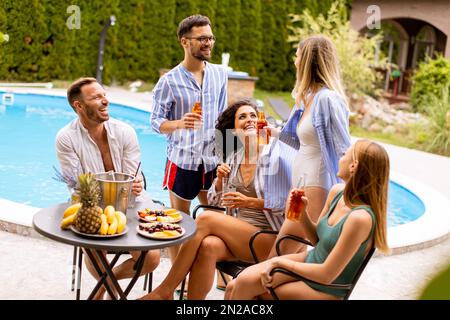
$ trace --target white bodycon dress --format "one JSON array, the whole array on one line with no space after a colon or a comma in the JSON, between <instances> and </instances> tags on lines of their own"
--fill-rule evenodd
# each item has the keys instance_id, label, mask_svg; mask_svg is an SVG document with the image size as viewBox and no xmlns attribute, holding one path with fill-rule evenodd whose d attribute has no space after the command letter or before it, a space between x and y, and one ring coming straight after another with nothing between
<instances>
[{"instance_id":1,"label":"white bodycon dress","mask_svg":"<svg viewBox=\"0 0 450 320\"><path fill-rule=\"evenodd\" d=\"M300 141L300 147L295 159L294 162L292 174L292 179L293 187L298 187L299 178L304 174L306 174L306 187L321 187L325 189L328 184L329 186L329 177L325 167L319 141L317 133L312 123L312 119L310 113L302 117L302 121L298 124L296 129L297 135Z\"/></svg>"}]
</instances>

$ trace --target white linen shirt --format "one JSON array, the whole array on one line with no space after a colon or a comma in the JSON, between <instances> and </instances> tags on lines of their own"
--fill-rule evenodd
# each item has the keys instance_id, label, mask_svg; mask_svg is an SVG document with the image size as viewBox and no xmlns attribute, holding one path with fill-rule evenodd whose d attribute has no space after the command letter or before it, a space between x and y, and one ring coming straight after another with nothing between
<instances>
[{"instance_id":1,"label":"white linen shirt","mask_svg":"<svg viewBox=\"0 0 450 320\"><path fill-rule=\"evenodd\" d=\"M57 155L63 175L75 178L77 180L79 174L88 172L95 173L105 172L102 157L98 147L78 118L76 118L57 133L56 140L56 147ZM115 172L119 172L134 175L141 159L140 149L137 136L135 131L130 125L115 119L110 118L104 124L107 134L108 141Z\"/></svg>"}]
</instances>

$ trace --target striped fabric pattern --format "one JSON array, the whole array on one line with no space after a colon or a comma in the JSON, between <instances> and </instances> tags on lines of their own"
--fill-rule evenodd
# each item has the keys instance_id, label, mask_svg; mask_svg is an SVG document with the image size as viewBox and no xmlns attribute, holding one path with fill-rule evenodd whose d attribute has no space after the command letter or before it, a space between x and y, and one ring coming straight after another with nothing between
<instances>
[{"instance_id":1,"label":"striped fabric pattern","mask_svg":"<svg viewBox=\"0 0 450 320\"><path fill-rule=\"evenodd\" d=\"M323 88L315 96L311 106L312 121L318 135L325 166L329 175L330 185L326 187L329 190L331 186L342 181L337 176L339 159L351 145L349 130L349 113L345 101L335 92L327 88ZM270 154L270 166L277 166L270 171L278 173L275 175L267 175L265 185L265 207L276 210L285 206L285 202L292 186L291 180L294 160L300 144L296 132L296 128L304 109L294 106L290 116L280 135L279 140L275 141Z\"/></svg>"},{"instance_id":2,"label":"striped fabric pattern","mask_svg":"<svg viewBox=\"0 0 450 320\"><path fill-rule=\"evenodd\" d=\"M254 181L255 189L258 198L264 199L264 186L265 178L267 173L269 157L269 152L271 144L265 146L258 160ZM263 212L273 231L274 230L279 231L284 220L284 207L277 211L264 208ZM243 162L244 154L244 149L242 148L236 152L232 154L227 158L226 162L231 168L231 172L229 176L230 180L238 176L239 164ZM208 203L211 205L219 206L220 204L222 194L217 192L215 187L216 185L217 177L208 191ZM240 209L232 209L236 211ZM238 217L240 215L236 212Z\"/></svg>"},{"instance_id":3,"label":"striped fabric pattern","mask_svg":"<svg viewBox=\"0 0 450 320\"><path fill-rule=\"evenodd\" d=\"M153 110L150 121L152 129L157 133L161 133L160 128L161 124L166 121L181 119L185 113L190 113L195 102L200 100L203 111L203 127L197 130L191 129L177 130L170 134L166 135L167 143L167 148L166 152L167 158L181 168L187 170L196 170L203 161L206 172L213 171L219 162L215 154L215 132L214 128L218 117L227 106L227 71L221 66L206 62L202 87L198 84L192 73L180 64L166 74L161 77L154 89Z\"/></svg>"}]
</instances>

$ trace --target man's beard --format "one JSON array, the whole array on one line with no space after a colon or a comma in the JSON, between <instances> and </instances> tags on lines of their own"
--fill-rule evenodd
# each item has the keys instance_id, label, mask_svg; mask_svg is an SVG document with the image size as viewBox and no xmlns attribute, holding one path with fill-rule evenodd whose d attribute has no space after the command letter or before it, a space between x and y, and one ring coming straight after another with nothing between
<instances>
[{"instance_id":1,"label":"man's beard","mask_svg":"<svg viewBox=\"0 0 450 320\"><path fill-rule=\"evenodd\" d=\"M89 107L86 107L86 114L88 118L89 119L98 123L102 123L108 120L109 120L109 113L106 119L105 119L95 111Z\"/></svg>"},{"instance_id":2,"label":"man's beard","mask_svg":"<svg viewBox=\"0 0 450 320\"><path fill-rule=\"evenodd\" d=\"M209 61L211 58L211 56L208 57L204 55L201 51L202 50L198 50L194 52L191 51L192 56L197 59L201 61ZM211 51L212 53L212 48Z\"/></svg>"}]
</instances>

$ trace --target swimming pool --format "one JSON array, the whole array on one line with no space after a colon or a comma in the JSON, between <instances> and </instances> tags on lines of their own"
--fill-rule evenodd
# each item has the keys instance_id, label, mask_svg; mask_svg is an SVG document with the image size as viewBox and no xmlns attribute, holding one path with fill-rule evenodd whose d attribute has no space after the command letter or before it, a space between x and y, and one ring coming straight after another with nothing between
<instances>
[{"instance_id":1,"label":"swimming pool","mask_svg":"<svg viewBox=\"0 0 450 320\"><path fill-rule=\"evenodd\" d=\"M76 116L64 97L60 97L32 94L14 94L13 103L2 105L4 92L0 91L0 144L1 148L0 159L0 198L2 198L36 207L47 207L66 200L68 196L67 190L63 184L52 179L55 174L53 166L59 168L54 145L56 132ZM161 189L165 159L165 138L152 132L149 126L149 113L117 104L111 103L109 110L111 117L124 121L133 126L137 132L142 154L142 167L147 179L147 189L153 198L161 199L164 203L169 203L168 193ZM389 207L388 226L391 227L413 221L423 215L425 208L424 204L416 195L397 183L391 181L389 193Z\"/></svg>"}]
</instances>

